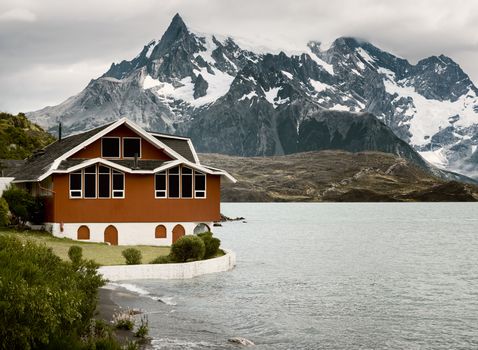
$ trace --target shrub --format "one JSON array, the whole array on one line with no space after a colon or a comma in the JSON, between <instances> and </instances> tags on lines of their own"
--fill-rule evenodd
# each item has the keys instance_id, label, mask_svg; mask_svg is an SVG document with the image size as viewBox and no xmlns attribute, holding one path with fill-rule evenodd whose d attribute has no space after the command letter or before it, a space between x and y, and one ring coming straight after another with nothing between
<instances>
[{"instance_id":1,"label":"shrub","mask_svg":"<svg viewBox=\"0 0 478 350\"><path fill-rule=\"evenodd\" d=\"M9 225L10 224L9 209L7 201L3 198L0 198L0 227L4 227Z\"/></svg>"},{"instance_id":2,"label":"shrub","mask_svg":"<svg viewBox=\"0 0 478 350\"><path fill-rule=\"evenodd\" d=\"M131 310L128 310L124 311L118 312L113 315L113 320L112 320L114 327L118 329L131 330L134 328L135 321L134 317L134 313Z\"/></svg>"},{"instance_id":3,"label":"shrub","mask_svg":"<svg viewBox=\"0 0 478 350\"><path fill-rule=\"evenodd\" d=\"M178 239L171 247L171 260L175 262L179 262L194 261L203 259L205 252L205 245L202 239L198 236L186 235Z\"/></svg>"},{"instance_id":4,"label":"shrub","mask_svg":"<svg viewBox=\"0 0 478 350\"><path fill-rule=\"evenodd\" d=\"M17 224L23 225L30 220L32 215L31 213L35 212L35 201L33 197L30 193L25 190L13 185L3 192L3 197L6 201L12 215L13 221Z\"/></svg>"},{"instance_id":5,"label":"shrub","mask_svg":"<svg viewBox=\"0 0 478 350\"><path fill-rule=\"evenodd\" d=\"M74 266L79 266L82 260L82 248L78 246L74 245L75 246L71 246L68 251L68 256Z\"/></svg>"},{"instance_id":6,"label":"shrub","mask_svg":"<svg viewBox=\"0 0 478 350\"><path fill-rule=\"evenodd\" d=\"M160 256L156 258L149 263L153 264L163 264L172 263L171 257L169 255L167 256Z\"/></svg>"},{"instance_id":7,"label":"shrub","mask_svg":"<svg viewBox=\"0 0 478 350\"><path fill-rule=\"evenodd\" d=\"M204 258L207 259L216 256L219 250L220 245L221 241L217 238L213 237L213 236L212 232L206 232L196 235L202 239L205 245L205 253Z\"/></svg>"},{"instance_id":8,"label":"shrub","mask_svg":"<svg viewBox=\"0 0 478 350\"><path fill-rule=\"evenodd\" d=\"M142 255L140 251L137 249L133 248L129 248L122 251L122 254L126 261L127 266L128 265L132 265L141 264L142 259Z\"/></svg>"},{"instance_id":9,"label":"shrub","mask_svg":"<svg viewBox=\"0 0 478 350\"><path fill-rule=\"evenodd\" d=\"M149 332L149 323L148 319L146 315L143 315L141 318L141 323L138 328L134 335L139 338L144 339L146 338Z\"/></svg>"},{"instance_id":10,"label":"shrub","mask_svg":"<svg viewBox=\"0 0 478 350\"><path fill-rule=\"evenodd\" d=\"M79 267L75 268L72 263L62 261L59 257L53 254L52 250L42 245L38 245L30 241L22 241L12 236L0 236L0 349L17 349L48 348L54 344L64 342L68 339L69 343L73 344L73 339L79 340L79 336L87 332L96 307L98 288L105 283L97 271L97 265L90 261L82 261Z\"/></svg>"}]
</instances>

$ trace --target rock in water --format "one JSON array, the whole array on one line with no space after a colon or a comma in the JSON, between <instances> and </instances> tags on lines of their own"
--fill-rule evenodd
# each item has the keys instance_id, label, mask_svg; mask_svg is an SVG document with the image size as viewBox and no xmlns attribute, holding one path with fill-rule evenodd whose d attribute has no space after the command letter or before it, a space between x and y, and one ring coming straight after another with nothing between
<instances>
[{"instance_id":1,"label":"rock in water","mask_svg":"<svg viewBox=\"0 0 478 350\"><path fill-rule=\"evenodd\" d=\"M241 337L234 337L228 339L228 342L244 346L254 346L255 344L251 341L245 338Z\"/></svg>"}]
</instances>

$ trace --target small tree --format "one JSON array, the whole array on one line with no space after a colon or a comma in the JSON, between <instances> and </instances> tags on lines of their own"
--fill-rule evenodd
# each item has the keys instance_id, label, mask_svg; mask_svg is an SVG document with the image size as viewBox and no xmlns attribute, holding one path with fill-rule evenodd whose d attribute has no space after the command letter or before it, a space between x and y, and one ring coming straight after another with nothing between
<instances>
[{"instance_id":1,"label":"small tree","mask_svg":"<svg viewBox=\"0 0 478 350\"><path fill-rule=\"evenodd\" d=\"M68 251L68 256L72 263L75 267L79 266L82 260L82 248L78 246L74 245L70 247Z\"/></svg>"},{"instance_id":2,"label":"small tree","mask_svg":"<svg viewBox=\"0 0 478 350\"><path fill-rule=\"evenodd\" d=\"M196 236L186 235L177 240L171 247L171 251L170 255L172 261L179 262L194 261L203 259L205 252L205 245L203 241L200 237Z\"/></svg>"},{"instance_id":3,"label":"small tree","mask_svg":"<svg viewBox=\"0 0 478 350\"><path fill-rule=\"evenodd\" d=\"M141 264L142 259L142 255L141 252L137 249L133 248L129 248L122 251L122 254L126 261L127 266L128 265L134 265Z\"/></svg>"},{"instance_id":4,"label":"small tree","mask_svg":"<svg viewBox=\"0 0 478 350\"><path fill-rule=\"evenodd\" d=\"M14 223L18 224L23 225L30 220L32 214L35 210L35 201L33 197L30 193L23 189L13 185L3 192L3 197L6 201L11 212Z\"/></svg>"},{"instance_id":5,"label":"small tree","mask_svg":"<svg viewBox=\"0 0 478 350\"><path fill-rule=\"evenodd\" d=\"M203 241L205 245L205 253L204 258L207 259L211 258L217 255L220 245L221 241L217 238L213 237L213 236L212 232L205 232L203 233L199 233L197 236L201 238Z\"/></svg>"}]
</instances>

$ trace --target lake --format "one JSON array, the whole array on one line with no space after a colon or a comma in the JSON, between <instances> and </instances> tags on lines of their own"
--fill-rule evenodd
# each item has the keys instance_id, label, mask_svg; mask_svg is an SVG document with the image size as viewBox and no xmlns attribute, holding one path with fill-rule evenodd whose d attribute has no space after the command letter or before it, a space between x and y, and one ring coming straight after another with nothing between
<instances>
[{"instance_id":1,"label":"lake","mask_svg":"<svg viewBox=\"0 0 478 350\"><path fill-rule=\"evenodd\" d=\"M144 296L132 297L126 293L116 295L114 301L124 306L141 308L147 311L155 349L223 349L238 347L227 343L228 338L238 336L253 340L257 349L478 349L478 205L471 203L388 203L358 204L320 203L227 203L222 205L222 213L230 217L243 216L247 222L230 222L214 229L223 246L237 252L237 266L233 271L178 281L148 280L126 282L123 286Z\"/></svg>"}]
</instances>

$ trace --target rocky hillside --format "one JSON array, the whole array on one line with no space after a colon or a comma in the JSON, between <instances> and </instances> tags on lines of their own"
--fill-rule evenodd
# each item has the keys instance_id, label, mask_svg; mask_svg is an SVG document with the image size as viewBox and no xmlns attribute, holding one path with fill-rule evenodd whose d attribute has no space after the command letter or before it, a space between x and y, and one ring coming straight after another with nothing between
<instances>
[{"instance_id":1,"label":"rocky hillside","mask_svg":"<svg viewBox=\"0 0 478 350\"><path fill-rule=\"evenodd\" d=\"M149 42L135 58L112 65L108 71L100 77L92 80L84 90L59 105L28 113L29 118L52 131L60 119L68 132L81 131L126 116L147 128L164 132L190 135L199 151L244 156L261 156L280 155L314 149L310 145L320 146L334 141L311 139L335 130L337 113L321 114L320 121L314 116L327 110L357 113L356 119L365 118L364 125L370 122L370 112L404 142L410 145L431 163L441 167L473 175L478 174L478 90L465 72L450 58L442 55L425 58L414 65L367 42L351 38L339 38L326 48L319 42L311 42L304 46L303 52L287 53L276 49L266 50L251 47L233 38L198 33L189 29L180 16L176 15L161 39ZM369 139L361 146L348 144L344 149L381 151L392 149L396 155L396 141L373 136L364 130ZM306 136L308 125L313 125L314 132ZM342 138L339 144L344 145L348 138Z\"/></svg>"},{"instance_id":2,"label":"rocky hillside","mask_svg":"<svg viewBox=\"0 0 478 350\"><path fill-rule=\"evenodd\" d=\"M6 113L0 113L0 159L24 159L32 155L34 151L44 148L45 146L54 141L54 137L50 134L46 132L39 126L29 121L24 114L14 115Z\"/></svg>"},{"instance_id":3,"label":"rocky hillside","mask_svg":"<svg viewBox=\"0 0 478 350\"><path fill-rule=\"evenodd\" d=\"M316 151L283 156L265 157L237 157L214 154L200 154L201 161L207 164L225 169L238 179L237 184L223 184L222 200L238 202L295 201L370 202L413 201L476 201L478 197L478 186L451 181L443 181L407 160L386 153L372 152L353 153L341 151Z\"/></svg>"}]
</instances>

